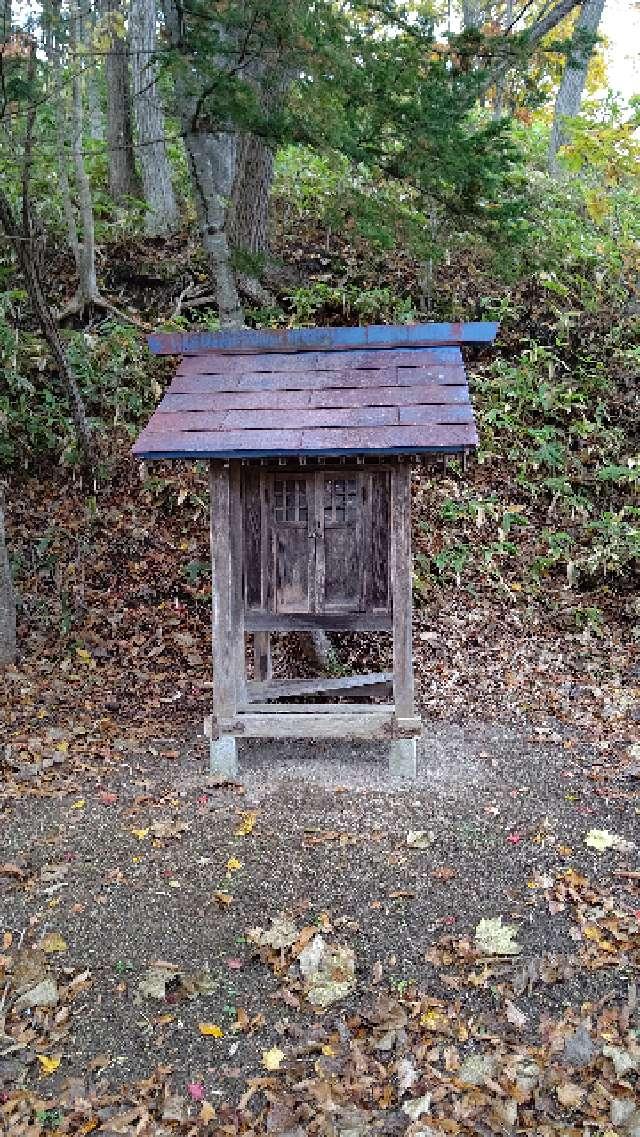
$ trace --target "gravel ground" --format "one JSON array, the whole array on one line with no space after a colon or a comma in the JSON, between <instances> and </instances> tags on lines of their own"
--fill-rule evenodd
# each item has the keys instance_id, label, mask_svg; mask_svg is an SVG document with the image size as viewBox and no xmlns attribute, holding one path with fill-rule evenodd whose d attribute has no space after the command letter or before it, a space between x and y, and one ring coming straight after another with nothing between
<instances>
[{"instance_id":1,"label":"gravel ground","mask_svg":"<svg viewBox=\"0 0 640 1137\"><path fill-rule=\"evenodd\" d=\"M547 730L468 723L424 729L416 782L390 781L383 746L243 743L239 784L219 785L208 775L203 740L180 744L164 739L148 751L120 746L122 758L75 794L24 795L7 802L3 821L2 860L21 864L30 873L28 882L4 881L1 931L60 932L69 946L61 961L65 966L91 969L93 982L74 1011L75 1026L65 1044L64 1073L81 1073L97 1054L106 1055L107 1073L118 1082L146 1075L159 1062L173 1066L178 1084L202 1077L210 1094L229 1096L285 1030L308 1030L310 1016L279 1000L277 978L250 952L243 933L287 909L304 925L319 920L355 951L360 989L379 971L390 985L413 980L437 996L448 997L426 953L444 934L471 935L480 917L502 916L518 925L523 955L507 966L512 972L549 953L574 951L568 914L551 915L536 880L572 866L605 888L614 868L636 868L636 853L598 853L583 844L589 828L608 829L633 841L638 837L636 782L609 774L607 748L592 751L551 725ZM611 970L573 973L567 980L525 994L519 1002L534 1021L551 1008L622 993L629 976ZM173 1007L138 997L138 985L149 963L163 959L193 973L208 969L218 985L212 994ZM227 1033L239 1009L264 1018L250 1036ZM168 820L185 831L155 839L148 827ZM458 996L484 1007L492 994L471 988ZM201 1037L198 1022L220 1024L224 1038ZM426 830L426 849L409 848L406 834ZM253 830L242 837L234 832L250 810L256 812ZM53 891L41 867L54 864L62 873ZM233 896L229 904L215 900L216 891ZM242 865L228 871L230 857Z\"/></svg>"}]
</instances>

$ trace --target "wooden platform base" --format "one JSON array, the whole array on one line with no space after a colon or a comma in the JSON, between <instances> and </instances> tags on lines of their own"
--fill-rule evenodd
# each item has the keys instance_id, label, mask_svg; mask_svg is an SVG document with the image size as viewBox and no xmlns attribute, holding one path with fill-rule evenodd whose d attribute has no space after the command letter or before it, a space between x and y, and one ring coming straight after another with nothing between
<instances>
[{"instance_id":1,"label":"wooden platform base","mask_svg":"<svg viewBox=\"0 0 640 1137\"><path fill-rule=\"evenodd\" d=\"M348 741L385 741L389 743L389 771L392 776L415 777L416 767L416 738L421 732L420 718L401 719L396 716L393 705L333 704L282 704L278 705L260 704L226 722L214 721L212 716L205 716L204 732L210 741L211 771L233 775L237 773L237 738L341 740Z\"/></svg>"}]
</instances>

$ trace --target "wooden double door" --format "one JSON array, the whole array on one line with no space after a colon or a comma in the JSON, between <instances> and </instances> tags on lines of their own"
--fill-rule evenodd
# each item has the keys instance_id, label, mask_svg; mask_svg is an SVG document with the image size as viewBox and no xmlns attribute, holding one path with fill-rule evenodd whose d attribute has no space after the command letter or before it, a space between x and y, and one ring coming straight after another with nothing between
<instances>
[{"instance_id":1,"label":"wooden double door","mask_svg":"<svg viewBox=\"0 0 640 1137\"><path fill-rule=\"evenodd\" d=\"M266 471L246 477L244 489L245 538L244 543L245 577L245 609L266 611L276 615L388 612L390 608L389 569L390 510L389 505L389 470L381 468L354 468L296 470L292 473Z\"/></svg>"}]
</instances>

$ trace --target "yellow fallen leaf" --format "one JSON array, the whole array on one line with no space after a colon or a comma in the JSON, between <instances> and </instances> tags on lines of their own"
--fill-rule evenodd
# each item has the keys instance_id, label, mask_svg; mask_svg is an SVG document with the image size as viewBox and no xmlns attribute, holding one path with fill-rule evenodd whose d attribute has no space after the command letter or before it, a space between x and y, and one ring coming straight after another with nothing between
<instances>
[{"instance_id":1,"label":"yellow fallen leaf","mask_svg":"<svg viewBox=\"0 0 640 1137\"><path fill-rule=\"evenodd\" d=\"M92 662L92 656L86 649L76 648L76 655L79 660L83 663L88 664Z\"/></svg>"},{"instance_id":2,"label":"yellow fallen leaf","mask_svg":"<svg viewBox=\"0 0 640 1137\"><path fill-rule=\"evenodd\" d=\"M215 1118L215 1110L211 1103L205 1101L202 1106L199 1116L200 1121L207 1124Z\"/></svg>"},{"instance_id":3,"label":"yellow fallen leaf","mask_svg":"<svg viewBox=\"0 0 640 1137\"><path fill-rule=\"evenodd\" d=\"M79 810L84 808L86 803L84 799L78 799L72 804L71 809Z\"/></svg>"},{"instance_id":4,"label":"yellow fallen leaf","mask_svg":"<svg viewBox=\"0 0 640 1137\"><path fill-rule=\"evenodd\" d=\"M69 744L68 740L60 740L56 745L55 749L59 752L63 753L67 753L69 749Z\"/></svg>"},{"instance_id":5,"label":"yellow fallen leaf","mask_svg":"<svg viewBox=\"0 0 640 1137\"><path fill-rule=\"evenodd\" d=\"M217 1024L209 1022L202 1022L198 1024L199 1031L204 1036L219 1038L223 1038L223 1031Z\"/></svg>"},{"instance_id":6,"label":"yellow fallen leaf","mask_svg":"<svg viewBox=\"0 0 640 1137\"><path fill-rule=\"evenodd\" d=\"M46 1076L51 1075L56 1070L57 1070L61 1063L61 1058L57 1057L52 1057L45 1055L36 1055L40 1064L42 1074Z\"/></svg>"},{"instance_id":7,"label":"yellow fallen leaf","mask_svg":"<svg viewBox=\"0 0 640 1137\"><path fill-rule=\"evenodd\" d=\"M426 1012L421 1016L420 1025L431 1031L440 1031L447 1023L446 1015L437 1010L433 1009Z\"/></svg>"},{"instance_id":8,"label":"yellow fallen leaf","mask_svg":"<svg viewBox=\"0 0 640 1137\"><path fill-rule=\"evenodd\" d=\"M93 1117L81 1125L78 1131L81 1134L88 1134L90 1133L99 1127L101 1123L99 1118Z\"/></svg>"},{"instance_id":9,"label":"yellow fallen leaf","mask_svg":"<svg viewBox=\"0 0 640 1137\"><path fill-rule=\"evenodd\" d=\"M137 829L135 828L131 830L132 835L136 837L138 840L142 840L146 839L149 834L150 830L149 827Z\"/></svg>"},{"instance_id":10,"label":"yellow fallen leaf","mask_svg":"<svg viewBox=\"0 0 640 1137\"><path fill-rule=\"evenodd\" d=\"M265 1069L269 1071L275 1071L279 1069L281 1064L285 1057L284 1052L280 1049L275 1047L262 1053L262 1063Z\"/></svg>"},{"instance_id":11,"label":"yellow fallen leaf","mask_svg":"<svg viewBox=\"0 0 640 1137\"><path fill-rule=\"evenodd\" d=\"M331 1045L324 1044L321 1049L322 1054L328 1057L334 1057L336 1053L334 1049Z\"/></svg>"},{"instance_id":12,"label":"yellow fallen leaf","mask_svg":"<svg viewBox=\"0 0 640 1137\"><path fill-rule=\"evenodd\" d=\"M241 820L235 830L235 836L244 836L248 835L253 831L257 818L257 812L252 810L253 811L243 811L241 814Z\"/></svg>"},{"instance_id":13,"label":"yellow fallen leaf","mask_svg":"<svg viewBox=\"0 0 640 1137\"><path fill-rule=\"evenodd\" d=\"M227 863L227 870L230 872L239 871L243 866L243 862L232 856Z\"/></svg>"},{"instance_id":14,"label":"yellow fallen leaf","mask_svg":"<svg viewBox=\"0 0 640 1137\"><path fill-rule=\"evenodd\" d=\"M60 934L56 932L52 932L45 935L38 946L46 953L65 952L68 946L66 942Z\"/></svg>"}]
</instances>

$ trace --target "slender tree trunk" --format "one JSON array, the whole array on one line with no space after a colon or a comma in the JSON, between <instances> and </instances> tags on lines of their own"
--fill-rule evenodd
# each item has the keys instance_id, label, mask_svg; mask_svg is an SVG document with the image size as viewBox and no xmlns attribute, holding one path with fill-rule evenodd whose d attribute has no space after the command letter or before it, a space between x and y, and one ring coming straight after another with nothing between
<instances>
[{"instance_id":1,"label":"slender tree trunk","mask_svg":"<svg viewBox=\"0 0 640 1137\"><path fill-rule=\"evenodd\" d=\"M109 171L109 186L112 196L117 200L137 194L138 188L135 170L128 64L128 49L123 23L124 18L121 0L107 0L106 9L109 23L110 45L105 64L107 92L107 132Z\"/></svg>"},{"instance_id":2,"label":"slender tree trunk","mask_svg":"<svg viewBox=\"0 0 640 1137\"><path fill-rule=\"evenodd\" d=\"M105 122L101 94L101 83L102 69L100 57L90 54L91 65L86 76L86 86L89 132L90 138L97 142L105 142ZM95 31L96 19L99 15L99 7L97 6L86 16L86 33L85 40L90 46Z\"/></svg>"},{"instance_id":3,"label":"slender tree trunk","mask_svg":"<svg viewBox=\"0 0 640 1137\"><path fill-rule=\"evenodd\" d=\"M480 28L484 22L485 18L484 7L476 0L463 0L462 7L462 25L464 30L468 30L472 28Z\"/></svg>"},{"instance_id":4,"label":"slender tree trunk","mask_svg":"<svg viewBox=\"0 0 640 1137\"><path fill-rule=\"evenodd\" d=\"M171 169L165 146L165 124L164 111L156 84L157 66L153 56L156 48L156 0L131 0L130 15L130 35L133 105L137 136L137 152L142 173L144 195L148 209L145 225L147 234L154 236L170 233L178 227L179 215L171 178Z\"/></svg>"},{"instance_id":5,"label":"slender tree trunk","mask_svg":"<svg viewBox=\"0 0 640 1137\"><path fill-rule=\"evenodd\" d=\"M589 64L595 45L597 33L606 0L585 0L581 8L575 27L571 45L556 100L550 141L548 165L551 174L555 176L559 172L558 151L568 140L566 119L576 117L579 113Z\"/></svg>"},{"instance_id":6,"label":"slender tree trunk","mask_svg":"<svg viewBox=\"0 0 640 1137\"><path fill-rule=\"evenodd\" d=\"M0 43L5 42L10 36L12 25L12 0L0 0Z\"/></svg>"},{"instance_id":7,"label":"slender tree trunk","mask_svg":"<svg viewBox=\"0 0 640 1137\"><path fill-rule=\"evenodd\" d=\"M68 106L65 84L62 80L62 17L58 3L55 13L45 8L49 18L47 46L54 79L54 111L56 120L58 172L69 245L74 257L78 279L76 294L59 315L59 319L83 311L88 304L102 304L98 288L95 258L95 233L92 194L83 154L83 75L80 58L81 32L81 19L77 3L71 13L69 25L69 43L72 65L71 102ZM73 174L76 201L73 199L70 170ZM71 162L67 147L70 136Z\"/></svg>"},{"instance_id":8,"label":"slender tree trunk","mask_svg":"<svg viewBox=\"0 0 640 1137\"><path fill-rule=\"evenodd\" d=\"M11 241L29 296L34 314L39 324L61 378L69 400L70 408L80 447L83 452L86 466L93 470L94 462L93 442L80 389L70 367L58 329L43 291L34 246L34 237L29 221L28 204L23 203L23 224L19 227L9 200L0 187L0 224ZM28 221L26 227L24 221L25 215Z\"/></svg>"},{"instance_id":9,"label":"slender tree trunk","mask_svg":"<svg viewBox=\"0 0 640 1137\"><path fill-rule=\"evenodd\" d=\"M82 76L77 65L74 69L72 88L72 152L82 237L79 256L79 280L78 297L81 306L95 301L99 295L97 280L95 258L95 230L92 194L83 154L83 133L84 121ZM77 5L72 20L72 43L76 56L80 40L80 18Z\"/></svg>"},{"instance_id":10,"label":"slender tree trunk","mask_svg":"<svg viewBox=\"0 0 640 1137\"><path fill-rule=\"evenodd\" d=\"M4 517L5 509L4 488L0 483L0 665L9 665L14 663L16 658L16 605L8 554L6 545Z\"/></svg>"},{"instance_id":11,"label":"slender tree trunk","mask_svg":"<svg viewBox=\"0 0 640 1137\"><path fill-rule=\"evenodd\" d=\"M197 100L187 86L184 74L178 73L175 78L175 101L181 124L194 192L202 244L207 256L215 287L221 327L241 327L245 320L239 297L235 273L232 265L227 230L227 214L234 181L236 153L236 139L231 131L226 133L209 131L195 120ZM184 52L181 6L174 0L164 0L165 17L171 46L179 52Z\"/></svg>"}]
</instances>

